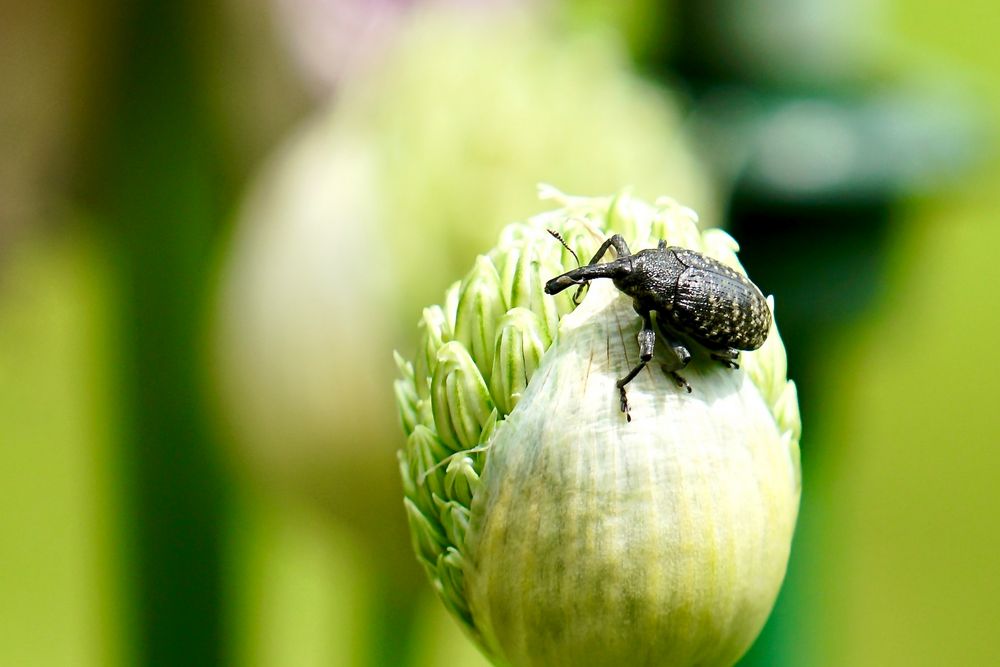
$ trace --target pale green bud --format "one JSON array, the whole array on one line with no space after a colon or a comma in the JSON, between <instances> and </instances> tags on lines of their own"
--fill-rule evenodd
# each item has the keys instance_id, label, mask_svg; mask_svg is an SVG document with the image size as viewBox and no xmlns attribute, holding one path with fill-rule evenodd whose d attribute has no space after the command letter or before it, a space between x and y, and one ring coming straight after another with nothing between
<instances>
[{"instance_id":1,"label":"pale green bud","mask_svg":"<svg viewBox=\"0 0 1000 667\"><path fill-rule=\"evenodd\" d=\"M413 546L419 562L433 579L436 575L435 568L438 557L447 545L447 539L444 535L442 530L408 498L404 498L404 505L410 526Z\"/></svg>"},{"instance_id":2,"label":"pale green bud","mask_svg":"<svg viewBox=\"0 0 1000 667\"><path fill-rule=\"evenodd\" d=\"M495 338L496 347L490 385L491 393L502 413L506 415L512 412L540 361L551 340L543 322L536 314L527 308L517 307L511 309L501 322Z\"/></svg>"},{"instance_id":3,"label":"pale green bud","mask_svg":"<svg viewBox=\"0 0 1000 667\"><path fill-rule=\"evenodd\" d=\"M457 312L460 299L461 289L461 282L457 281L450 286L446 292L444 302L444 312L445 316L444 331L445 340L449 340L453 338L456 325Z\"/></svg>"},{"instance_id":4,"label":"pale green bud","mask_svg":"<svg viewBox=\"0 0 1000 667\"><path fill-rule=\"evenodd\" d=\"M456 340L444 344L439 351L431 385L431 401L434 424L441 439L453 451L475 447L494 406L485 382L469 352Z\"/></svg>"},{"instance_id":5,"label":"pale green bud","mask_svg":"<svg viewBox=\"0 0 1000 667\"><path fill-rule=\"evenodd\" d=\"M417 482L414 497L421 509L426 511L434 507L434 497L444 498L445 471L438 463L451 453L428 427L420 423L409 436L405 450L405 458L409 465L408 478Z\"/></svg>"},{"instance_id":6,"label":"pale green bud","mask_svg":"<svg viewBox=\"0 0 1000 667\"><path fill-rule=\"evenodd\" d=\"M479 488L480 484L480 479L475 467L473 458L469 456L452 458L446 470L445 483L446 497L453 498L466 507L471 507L472 498Z\"/></svg>"},{"instance_id":7,"label":"pale green bud","mask_svg":"<svg viewBox=\"0 0 1000 667\"><path fill-rule=\"evenodd\" d=\"M398 369L402 377L394 382L394 391L400 415L401 422L405 432L409 435L420 421L418 414L418 407L420 400L416 390L413 366L410 362L405 361L397 352L394 357Z\"/></svg>"},{"instance_id":8,"label":"pale green bud","mask_svg":"<svg viewBox=\"0 0 1000 667\"><path fill-rule=\"evenodd\" d=\"M461 285L455 324L455 337L471 354L484 378L488 380L493 366L494 343L497 326L506 309L501 293L500 278L493 263L488 257L480 256L477 260L473 269Z\"/></svg>"},{"instance_id":9,"label":"pale green bud","mask_svg":"<svg viewBox=\"0 0 1000 667\"><path fill-rule=\"evenodd\" d=\"M456 500L452 501L443 501L436 498L436 504L446 536L452 546L460 552L465 549L465 537L469 524L470 510Z\"/></svg>"},{"instance_id":10,"label":"pale green bud","mask_svg":"<svg viewBox=\"0 0 1000 667\"><path fill-rule=\"evenodd\" d=\"M421 332L418 353L415 360L414 373L415 390L420 398L429 398L430 379L436 366L437 360L437 352L443 344L444 340L449 336L447 332L448 326L444 312L440 306L435 305L424 309L421 319L418 325Z\"/></svg>"},{"instance_id":11,"label":"pale green bud","mask_svg":"<svg viewBox=\"0 0 1000 667\"><path fill-rule=\"evenodd\" d=\"M734 664L752 643L769 614L785 572L800 494L799 449L800 421L794 384L786 379L785 351L776 327L759 350L742 353L742 370L727 369L699 349L683 373L694 390L689 395L652 363L627 386L632 422L621 413L616 382L636 364L639 322L630 300L605 279L592 282L580 306L574 307L571 289L553 297L543 293L545 281L576 266L571 253L545 231L554 229L585 263L608 234L622 233L634 251L655 246L659 238L702 252L740 270L736 242L722 230L699 231L696 214L668 198L651 207L626 195L592 199L565 196L549 187L543 193L564 208L506 227L498 244L446 298L440 339L424 335L417 357L433 358L429 410L422 410L409 383L421 373L401 362L400 411L409 437L400 462L415 551L445 605L495 664L516 666L609 665L725 666ZM658 346L655 354L667 361L668 349Z\"/></svg>"}]
</instances>

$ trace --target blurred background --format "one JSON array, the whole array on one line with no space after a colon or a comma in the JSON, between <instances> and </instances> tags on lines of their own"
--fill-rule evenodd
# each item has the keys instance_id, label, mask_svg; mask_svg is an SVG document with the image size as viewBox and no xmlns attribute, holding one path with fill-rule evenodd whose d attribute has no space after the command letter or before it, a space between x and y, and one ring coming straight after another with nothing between
<instances>
[{"instance_id":1,"label":"blurred background","mask_svg":"<svg viewBox=\"0 0 1000 667\"><path fill-rule=\"evenodd\" d=\"M742 665L999 665L1000 413L998 212L1000 173L995 137L1000 118L1000 4L987 0L641 0L613 3L590 0L187 0L0 2L0 665L473 666L486 665L434 598L410 551L394 455L402 442L391 391L392 349L413 350L418 316L492 244L502 223L545 209L534 193L539 180L578 194L609 194L629 184L639 196L671 195L737 236L751 277L773 295L802 402L804 499L788 578L774 615Z\"/></svg>"}]
</instances>

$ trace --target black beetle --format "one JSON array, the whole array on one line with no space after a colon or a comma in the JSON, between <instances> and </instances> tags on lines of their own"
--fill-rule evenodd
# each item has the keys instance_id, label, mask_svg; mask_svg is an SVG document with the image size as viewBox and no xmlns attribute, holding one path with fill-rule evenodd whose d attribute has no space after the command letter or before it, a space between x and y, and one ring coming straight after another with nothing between
<instances>
[{"instance_id":1,"label":"black beetle","mask_svg":"<svg viewBox=\"0 0 1000 667\"><path fill-rule=\"evenodd\" d=\"M679 247L668 247L662 239L656 249L648 249L632 254L622 236L617 234L605 241L589 263L551 279L545 284L545 293L552 295L576 285L582 286L597 278L611 278L618 289L633 299L633 306L644 322L638 336L640 362L617 383L621 398L621 408L630 421L625 387L653 357L655 333L652 327L651 313L656 312L658 325L679 363L675 368L667 370L679 386L691 391L690 384L676 372L688 364L692 356L680 339L691 339L708 350L712 358L731 368L738 368L739 350L757 350L764 342L771 326L771 314L767 301L759 289L742 274L703 254ZM612 246L619 258L603 264L598 263ZM558 239L565 244L557 234L550 232Z\"/></svg>"}]
</instances>

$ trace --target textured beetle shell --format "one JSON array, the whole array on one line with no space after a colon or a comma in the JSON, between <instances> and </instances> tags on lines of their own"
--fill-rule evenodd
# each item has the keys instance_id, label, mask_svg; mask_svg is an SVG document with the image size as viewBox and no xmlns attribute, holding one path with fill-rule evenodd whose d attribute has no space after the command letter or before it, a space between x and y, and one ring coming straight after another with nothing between
<instances>
[{"instance_id":1,"label":"textured beetle shell","mask_svg":"<svg viewBox=\"0 0 1000 667\"><path fill-rule=\"evenodd\" d=\"M678 279L673 307L669 312L670 325L711 349L734 348L741 350L755 350L763 344L771 325L771 315L766 299L758 288L742 274L707 256L682 248L668 248L686 268Z\"/></svg>"}]
</instances>

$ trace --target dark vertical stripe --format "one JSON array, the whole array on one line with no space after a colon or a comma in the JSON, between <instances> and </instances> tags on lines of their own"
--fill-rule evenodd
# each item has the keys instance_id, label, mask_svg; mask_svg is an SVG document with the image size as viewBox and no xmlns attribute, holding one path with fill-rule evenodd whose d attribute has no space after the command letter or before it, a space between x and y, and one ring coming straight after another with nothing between
<instances>
[{"instance_id":1,"label":"dark vertical stripe","mask_svg":"<svg viewBox=\"0 0 1000 667\"><path fill-rule=\"evenodd\" d=\"M220 213L213 200L219 191L218 164L208 128L209 120L196 86L196 58L192 52L197 24L189 15L194 3L145 1L124 4L115 71L106 105L108 113L97 148L92 179L99 207L110 222L119 279L124 297L121 318L121 385L128 417L123 429L123 468L128 485L125 490L132 600L138 663L150 665L216 665L225 663L221 625L220 528L223 506L220 480L200 399L200 334L212 237Z\"/></svg>"}]
</instances>

